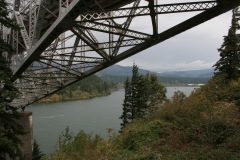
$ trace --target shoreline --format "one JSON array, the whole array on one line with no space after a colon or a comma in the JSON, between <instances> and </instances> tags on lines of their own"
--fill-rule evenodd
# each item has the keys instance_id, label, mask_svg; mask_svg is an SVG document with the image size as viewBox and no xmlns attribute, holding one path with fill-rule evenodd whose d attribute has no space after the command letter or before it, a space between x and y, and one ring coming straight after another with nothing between
<instances>
[{"instance_id":1,"label":"shoreline","mask_svg":"<svg viewBox=\"0 0 240 160\"><path fill-rule=\"evenodd\" d=\"M110 89L112 90L108 93L100 94L92 96L87 97L75 98L71 99L67 99L56 101L41 101L41 100L35 103L38 104L48 104L62 102L76 101L81 100L90 100L94 98L101 97L103 97L108 96L112 94L112 92L115 92L119 90L124 90L124 88L116 88L118 89L114 88L116 89ZM188 85L184 86L185 85L178 86L174 86L175 85L171 86L165 86L166 88L168 87L172 88L177 87L184 87L195 88L199 88L202 86L186 86Z\"/></svg>"},{"instance_id":2,"label":"shoreline","mask_svg":"<svg viewBox=\"0 0 240 160\"><path fill-rule=\"evenodd\" d=\"M99 97L103 97L108 96L112 94L112 92L118 91L119 90L123 88L121 88L115 89L113 87L109 93L104 93L93 95L87 96L89 97L74 98L70 99L72 98L66 99L62 99L58 101L54 101L50 100L51 101L45 100L47 101L41 100L35 103L38 104L48 104L62 102L74 101L83 100L88 100Z\"/></svg>"}]
</instances>

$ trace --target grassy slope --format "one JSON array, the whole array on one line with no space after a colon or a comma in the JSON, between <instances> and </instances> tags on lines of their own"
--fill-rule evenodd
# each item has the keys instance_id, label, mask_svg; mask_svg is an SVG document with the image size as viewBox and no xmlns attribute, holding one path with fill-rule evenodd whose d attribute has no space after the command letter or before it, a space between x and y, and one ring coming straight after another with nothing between
<instances>
[{"instance_id":1,"label":"grassy slope","mask_svg":"<svg viewBox=\"0 0 240 160\"><path fill-rule=\"evenodd\" d=\"M179 160L186 159L210 159L214 160L229 159L235 160L240 159L240 111L239 107L240 97L240 81L225 81L221 76L210 81L208 85L192 94L189 98L185 99L178 96L164 105L159 111L147 118L135 121L126 127L120 135L116 136L109 129L110 137L108 141L98 137L93 137L81 132L71 138L65 134L59 142L59 150L49 157L49 159L88 159L97 160L102 159L125 160L141 160L174 159Z\"/></svg>"}]
</instances>

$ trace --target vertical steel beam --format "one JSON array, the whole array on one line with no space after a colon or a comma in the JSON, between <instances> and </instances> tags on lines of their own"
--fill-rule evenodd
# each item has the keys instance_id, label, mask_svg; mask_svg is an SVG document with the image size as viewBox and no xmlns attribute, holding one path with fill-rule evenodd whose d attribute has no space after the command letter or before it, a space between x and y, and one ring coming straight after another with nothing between
<instances>
[{"instance_id":1,"label":"vertical steel beam","mask_svg":"<svg viewBox=\"0 0 240 160\"><path fill-rule=\"evenodd\" d=\"M109 60L109 56L107 54L104 50L99 48L99 46L97 46L95 42L86 35L87 34L83 32L82 29L75 27L75 28L70 30L76 35L77 36L78 36L88 45L101 56L106 60L108 61Z\"/></svg>"},{"instance_id":2,"label":"vertical steel beam","mask_svg":"<svg viewBox=\"0 0 240 160\"><path fill-rule=\"evenodd\" d=\"M150 14L152 22L153 31L153 35L156 36L158 34L158 30L156 15L157 15L154 7L154 1L152 0L148 0L149 3L148 6L150 10Z\"/></svg>"},{"instance_id":3,"label":"vertical steel beam","mask_svg":"<svg viewBox=\"0 0 240 160\"><path fill-rule=\"evenodd\" d=\"M18 52L19 50L18 49L19 45L18 47L18 41L19 39L18 34L19 34L17 30L12 30L12 47L14 50L14 54L10 54L11 58L10 56L11 60L11 64L14 68L17 67L19 57Z\"/></svg>"},{"instance_id":4,"label":"vertical steel beam","mask_svg":"<svg viewBox=\"0 0 240 160\"><path fill-rule=\"evenodd\" d=\"M59 15L60 17L62 13L68 8L69 4L69 0L60 0L59 3Z\"/></svg>"},{"instance_id":5,"label":"vertical steel beam","mask_svg":"<svg viewBox=\"0 0 240 160\"><path fill-rule=\"evenodd\" d=\"M159 24L158 17L160 15L156 14L155 18L157 31L158 31ZM158 4L158 0L155 0L155 4L157 7ZM155 12L157 12L157 9L155 9Z\"/></svg>"},{"instance_id":6,"label":"vertical steel beam","mask_svg":"<svg viewBox=\"0 0 240 160\"><path fill-rule=\"evenodd\" d=\"M31 46L34 38L35 30L37 23L37 14L38 12L39 4L41 0L31 0L30 3L30 8L29 23L29 38L30 42L29 46Z\"/></svg>"}]
</instances>

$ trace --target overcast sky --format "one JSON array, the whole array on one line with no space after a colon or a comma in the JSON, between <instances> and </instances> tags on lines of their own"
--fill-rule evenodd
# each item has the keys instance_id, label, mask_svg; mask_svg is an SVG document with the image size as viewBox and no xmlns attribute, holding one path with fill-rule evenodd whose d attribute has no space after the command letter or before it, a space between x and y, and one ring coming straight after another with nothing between
<instances>
[{"instance_id":1,"label":"overcast sky","mask_svg":"<svg viewBox=\"0 0 240 160\"><path fill-rule=\"evenodd\" d=\"M166 40L166 41L122 61L117 64L124 66L132 66L133 62L134 62L141 68L159 72L166 71L192 70L212 68L216 61L220 58L217 50L221 45L223 41L223 36L227 35L229 28L231 24L232 12L228 12L217 17L185 32L170 39ZM159 18L159 30L161 31L165 30L174 25L175 25L197 13L180 13L182 14L160 15ZM138 30L149 32L151 22L148 18L144 18L137 20L133 21L132 27L141 26Z\"/></svg>"}]
</instances>

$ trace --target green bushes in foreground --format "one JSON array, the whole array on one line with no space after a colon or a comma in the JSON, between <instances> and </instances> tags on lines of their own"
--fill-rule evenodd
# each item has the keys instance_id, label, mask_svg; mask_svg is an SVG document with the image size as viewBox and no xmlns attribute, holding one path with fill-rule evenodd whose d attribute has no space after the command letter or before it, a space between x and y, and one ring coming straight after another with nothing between
<instances>
[{"instance_id":1,"label":"green bushes in foreground","mask_svg":"<svg viewBox=\"0 0 240 160\"><path fill-rule=\"evenodd\" d=\"M231 160L235 160L240 159L240 114L237 97L239 90L240 81L234 80L235 81L224 80L224 76L219 75L212 79L209 84L195 91L187 98L179 92L175 94L174 98L170 100L161 107L161 109L145 118L134 121L126 126L123 130L121 134L117 135L110 134L109 140L105 140L97 136L88 135L81 131L76 135L69 134L69 130L59 139L59 149L47 158L50 159L79 159L102 160L159 160L186 160L191 159L206 160L222 160L226 159Z\"/></svg>"}]
</instances>

